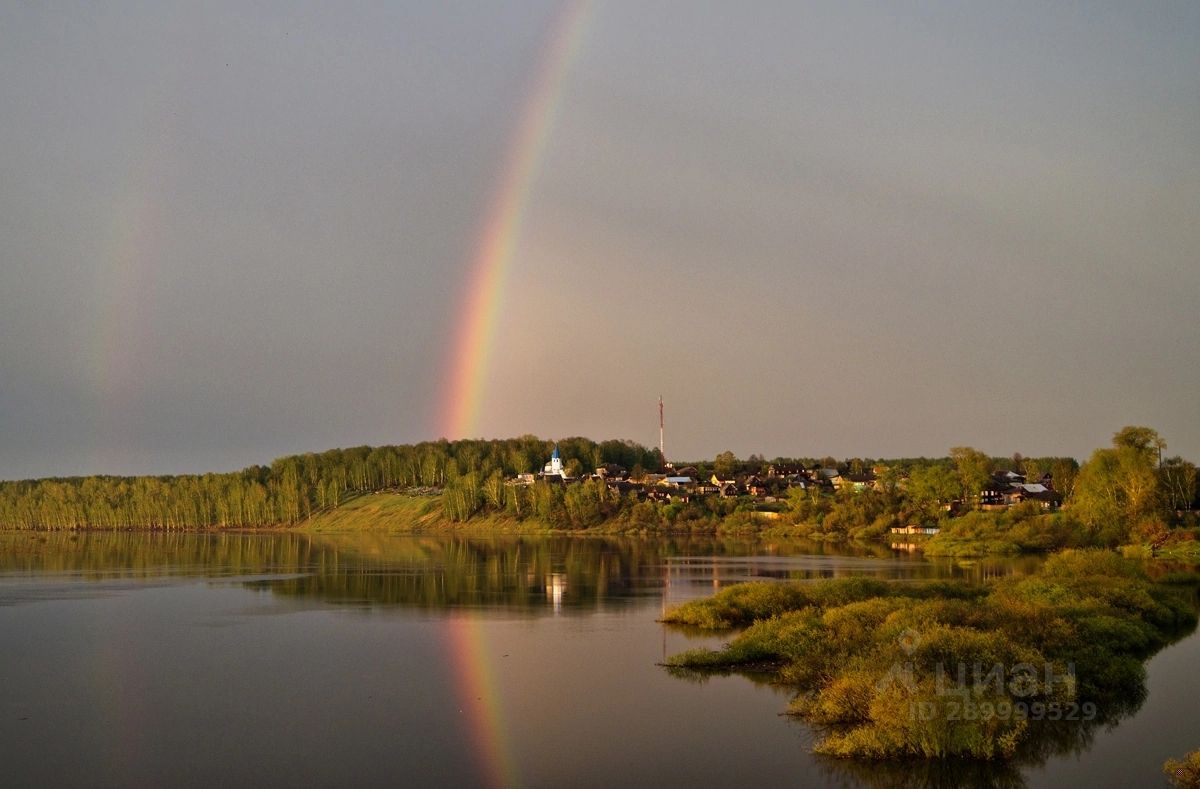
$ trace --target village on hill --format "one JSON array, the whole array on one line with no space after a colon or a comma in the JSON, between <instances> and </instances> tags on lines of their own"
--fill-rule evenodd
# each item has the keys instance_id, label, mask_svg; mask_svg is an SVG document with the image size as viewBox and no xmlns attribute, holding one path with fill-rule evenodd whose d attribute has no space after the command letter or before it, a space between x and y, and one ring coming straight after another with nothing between
<instances>
[{"instance_id":1,"label":"village on hill","mask_svg":"<svg viewBox=\"0 0 1200 789\"><path fill-rule=\"evenodd\" d=\"M514 485L532 485L540 481L556 485L569 485L593 480L603 482L610 490L623 496L634 494L638 499L669 503L688 503L709 497L742 498L754 503L757 511L768 518L776 516L783 501L802 492L812 496L904 489L908 480L908 474L882 464L864 468L858 461L835 465L780 464L754 461L733 464L738 468L705 469L692 465L677 467L667 461L658 472L631 471L615 463L600 464L591 474L570 474L556 444L550 458L540 472L519 474L509 482ZM1052 474L1048 471L1029 481L1024 474L1009 470L999 470L982 486L977 499L970 502L949 498L942 502L943 509L953 515L968 506L986 511L1002 510L1027 502L1037 502L1046 512L1061 508L1063 497L1054 487Z\"/></svg>"}]
</instances>

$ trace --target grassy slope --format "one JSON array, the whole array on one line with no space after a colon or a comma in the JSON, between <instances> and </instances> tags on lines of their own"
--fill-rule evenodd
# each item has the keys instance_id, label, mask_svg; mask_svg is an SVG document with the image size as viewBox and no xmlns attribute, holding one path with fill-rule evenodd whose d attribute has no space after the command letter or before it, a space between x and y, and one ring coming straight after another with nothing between
<instances>
[{"instance_id":1,"label":"grassy slope","mask_svg":"<svg viewBox=\"0 0 1200 789\"><path fill-rule=\"evenodd\" d=\"M531 520L520 521L501 515L473 517L468 523L453 523L443 515L440 496L415 496L392 493L369 493L350 499L337 508L320 513L297 525L298 529L311 532L355 532L366 531L400 533L409 533L439 530L536 533L548 530L543 523Z\"/></svg>"},{"instance_id":2,"label":"grassy slope","mask_svg":"<svg viewBox=\"0 0 1200 789\"><path fill-rule=\"evenodd\" d=\"M439 498L385 494L366 494L354 498L333 509L318 514L300 524L299 528L306 531L363 531L412 532L438 525L442 520Z\"/></svg>"}]
</instances>

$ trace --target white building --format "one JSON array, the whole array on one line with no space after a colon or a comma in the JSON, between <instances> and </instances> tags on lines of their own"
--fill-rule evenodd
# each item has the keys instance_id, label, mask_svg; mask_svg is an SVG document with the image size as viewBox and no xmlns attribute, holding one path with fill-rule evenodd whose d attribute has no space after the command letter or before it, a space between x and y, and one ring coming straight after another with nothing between
<instances>
[{"instance_id":1,"label":"white building","mask_svg":"<svg viewBox=\"0 0 1200 789\"><path fill-rule=\"evenodd\" d=\"M558 446L556 443L550 461L543 466L542 476L558 476L565 480L567 477L560 455Z\"/></svg>"}]
</instances>

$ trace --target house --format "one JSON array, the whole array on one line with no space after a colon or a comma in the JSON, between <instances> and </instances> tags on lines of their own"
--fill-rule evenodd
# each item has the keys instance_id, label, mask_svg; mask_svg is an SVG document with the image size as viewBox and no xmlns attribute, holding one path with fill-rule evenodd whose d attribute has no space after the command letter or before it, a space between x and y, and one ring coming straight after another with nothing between
<instances>
[{"instance_id":1,"label":"house","mask_svg":"<svg viewBox=\"0 0 1200 789\"><path fill-rule=\"evenodd\" d=\"M607 463L596 468L595 476L607 479L626 479L628 476L628 472L624 467L614 463Z\"/></svg>"},{"instance_id":2,"label":"house","mask_svg":"<svg viewBox=\"0 0 1200 789\"><path fill-rule=\"evenodd\" d=\"M774 478L779 477L786 478L804 474L805 470L804 465L778 465L772 464L767 467L766 476L770 478Z\"/></svg>"},{"instance_id":3,"label":"house","mask_svg":"<svg viewBox=\"0 0 1200 789\"><path fill-rule=\"evenodd\" d=\"M723 498L732 498L737 497L740 493L740 489L736 482L732 481L721 481L716 484L719 494Z\"/></svg>"},{"instance_id":4,"label":"house","mask_svg":"<svg viewBox=\"0 0 1200 789\"><path fill-rule=\"evenodd\" d=\"M1039 483L1027 483L1013 486L1012 497L1015 503L1031 500L1039 502L1044 509L1052 510L1061 507L1062 501L1062 496Z\"/></svg>"},{"instance_id":5,"label":"house","mask_svg":"<svg viewBox=\"0 0 1200 789\"><path fill-rule=\"evenodd\" d=\"M642 487L636 484L623 479L607 479L605 483L608 490L613 491L622 496L632 492L640 495L643 491Z\"/></svg>"},{"instance_id":6,"label":"house","mask_svg":"<svg viewBox=\"0 0 1200 789\"><path fill-rule=\"evenodd\" d=\"M849 488L856 492L861 492L869 488L873 489L876 482L876 478L873 472L865 472L867 473L839 475L831 479L834 486L838 491Z\"/></svg>"},{"instance_id":7,"label":"house","mask_svg":"<svg viewBox=\"0 0 1200 789\"><path fill-rule=\"evenodd\" d=\"M935 535L939 533L939 528L935 527L924 527L912 524L902 527L893 527L889 530L894 534L915 535Z\"/></svg>"},{"instance_id":8,"label":"house","mask_svg":"<svg viewBox=\"0 0 1200 789\"><path fill-rule=\"evenodd\" d=\"M1009 497L1013 489L1012 485L1006 481L1001 481L994 478L979 491L979 505L981 509L986 510L1003 509L1012 504Z\"/></svg>"},{"instance_id":9,"label":"house","mask_svg":"<svg viewBox=\"0 0 1200 789\"><path fill-rule=\"evenodd\" d=\"M670 503L686 503L691 501L691 494L688 490L670 488L663 486L658 486L647 491L646 495L648 500Z\"/></svg>"}]
</instances>

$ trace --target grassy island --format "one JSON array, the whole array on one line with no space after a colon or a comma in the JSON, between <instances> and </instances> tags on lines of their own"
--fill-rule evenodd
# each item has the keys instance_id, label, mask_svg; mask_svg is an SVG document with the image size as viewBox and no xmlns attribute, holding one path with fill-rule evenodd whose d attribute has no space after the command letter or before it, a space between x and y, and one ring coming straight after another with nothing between
<instances>
[{"instance_id":1,"label":"grassy island","mask_svg":"<svg viewBox=\"0 0 1200 789\"><path fill-rule=\"evenodd\" d=\"M1038 573L976 586L944 582L903 583L854 578L808 583L738 585L668 612L665 622L710 630L737 632L724 649L687 651L668 659L670 670L687 674L735 670L771 671L778 682L798 689L789 711L816 726L823 735L815 750L829 756L874 759L964 757L978 759L1009 759L1115 719L1139 705L1145 693L1143 661L1160 648L1194 629L1197 621L1196 576L1179 576L1174 584L1152 582L1143 565L1107 550L1067 551L1050 558Z\"/></svg>"}]
</instances>

